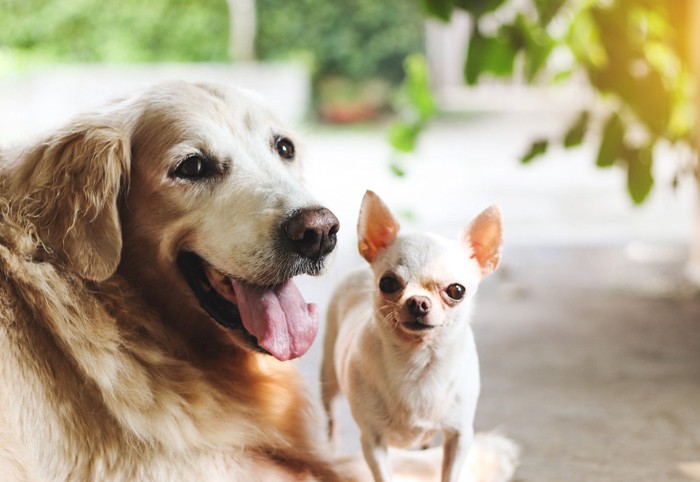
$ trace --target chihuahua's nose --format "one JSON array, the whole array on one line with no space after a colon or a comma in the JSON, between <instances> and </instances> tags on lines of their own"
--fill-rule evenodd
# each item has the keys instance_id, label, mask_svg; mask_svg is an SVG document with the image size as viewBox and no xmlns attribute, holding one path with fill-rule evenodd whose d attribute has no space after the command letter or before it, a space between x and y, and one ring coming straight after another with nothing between
<instances>
[{"instance_id":1,"label":"chihuahua's nose","mask_svg":"<svg viewBox=\"0 0 700 482\"><path fill-rule=\"evenodd\" d=\"M335 248L339 226L339 222L335 215L328 209L320 207L299 210L294 213L282 223L283 232L293 251L305 258L317 260L331 252Z\"/></svg>"},{"instance_id":2,"label":"chihuahua's nose","mask_svg":"<svg viewBox=\"0 0 700 482\"><path fill-rule=\"evenodd\" d=\"M429 298L422 296L414 296L410 298L406 302L409 313L417 317L422 317L426 316L429 312L431 307L431 303Z\"/></svg>"}]
</instances>

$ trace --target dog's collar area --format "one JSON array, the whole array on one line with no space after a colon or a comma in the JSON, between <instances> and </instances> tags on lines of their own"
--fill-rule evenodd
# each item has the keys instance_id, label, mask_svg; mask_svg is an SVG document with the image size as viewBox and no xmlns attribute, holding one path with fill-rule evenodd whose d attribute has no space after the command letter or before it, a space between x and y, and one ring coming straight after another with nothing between
<instances>
[{"instance_id":1,"label":"dog's collar area","mask_svg":"<svg viewBox=\"0 0 700 482\"><path fill-rule=\"evenodd\" d=\"M247 331L243 325L239 309L235 304L220 296L211 284L205 272L204 265L205 261L193 252L182 252L178 255L177 262L178 266L184 278L198 300L200 305L215 322L228 329L240 331L252 348L262 353L269 354L266 350L259 346L257 338Z\"/></svg>"}]
</instances>

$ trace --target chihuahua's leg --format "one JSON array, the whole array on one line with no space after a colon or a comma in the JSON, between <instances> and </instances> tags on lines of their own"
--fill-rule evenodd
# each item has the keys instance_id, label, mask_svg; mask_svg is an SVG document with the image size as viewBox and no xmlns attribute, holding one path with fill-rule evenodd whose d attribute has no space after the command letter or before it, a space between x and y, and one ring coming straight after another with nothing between
<instances>
[{"instance_id":1,"label":"chihuahua's leg","mask_svg":"<svg viewBox=\"0 0 700 482\"><path fill-rule=\"evenodd\" d=\"M325 364L322 371L321 388L322 403L326 415L328 435L330 441L334 449L337 442L336 429L334 422L333 411L333 402L339 393L339 386L334 374L330 375L325 375L326 367ZM330 369L332 372L333 368L331 365Z\"/></svg>"},{"instance_id":2,"label":"chihuahua's leg","mask_svg":"<svg viewBox=\"0 0 700 482\"><path fill-rule=\"evenodd\" d=\"M460 431L445 431L444 453L442 471L442 482L458 482L468 451L473 439L473 427L467 427Z\"/></svg>"},{"instance_id":3,"label":"chihuahua's leg","mask_svg":"<svg viewBox=\"0 0 700 482\"><path fill-rule=\"evenodd\" d=\"M327 432L332 450L337 451L339 443L336 434L337 430L334 426L333 410L333 402L340 392L337 373L335 367L335 346L338 334L338 310L337 305L338 301L335 297L331 299L326 322L326 332L324 337L322 363L320 369L320 380L322 403L326 415L327 425Z\"/></svg>"},{"instance_id":4,"label":"chihuahua's leg","mask_svg":"<svg viewBox=\"0 0 700 482\"><path fill-rule=\"evenodd\" d=\"M379 442L378 437L372 436L367 436L363 431L361 439L362 450L366 461L372 473L375 482L391 482L391 472L388 455L387 447Z\"/></svg>"}]
</instances>

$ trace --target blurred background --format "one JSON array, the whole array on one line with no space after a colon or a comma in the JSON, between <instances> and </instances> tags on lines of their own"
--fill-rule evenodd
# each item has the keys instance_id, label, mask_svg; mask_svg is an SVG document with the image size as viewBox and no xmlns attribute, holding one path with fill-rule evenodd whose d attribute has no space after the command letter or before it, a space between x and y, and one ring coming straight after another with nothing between
<instances>
[{"instance_id":1,"label":"blurred background","mask_svg":"<svg viewBox=\"0 0 700 482\"><path fill-rule=\"evenodd\" d=\"M474 324L482 365L483 388L476 428L501 430L523 446L519 481L700 481L700 183L697 91L700 65L700 3L696 0L323 0L121 0L0 0L0 147L29 141L79 113L158 81L178 79L232 83L260 92L279 115L297 128L304 143L308 186L342 221L335 264L323 278L301 280L306 298L325 309L332 285L363 261L356 253L354 227L363 190L374 189L399 216L404 230L430 230L450 237L488 204L500 204L505 214L504 262L482 287ZM313 393L318 393L317 371L321 354L319 342L299 363ZM341 406L344 451L358 450L357 435L346 406Z\"/></svg>"}]
</instances>

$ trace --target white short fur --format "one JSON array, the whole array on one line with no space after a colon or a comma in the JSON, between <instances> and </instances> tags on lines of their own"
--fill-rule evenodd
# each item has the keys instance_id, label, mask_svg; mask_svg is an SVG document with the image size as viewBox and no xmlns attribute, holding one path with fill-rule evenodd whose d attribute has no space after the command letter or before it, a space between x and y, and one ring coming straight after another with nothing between
<instances>
[{"instance_id":1,"label":"white short fur","mask_svg":"<svg viewBox=\"0 0 700 482\"><path fill-rule=\"evenodd\" d=\"M427 444L438 432L445 435L442 481L456 482L473 438L473 423L480 386L477 352L470 324L473 297L481 279L497 266L501 243L501 217L499 208L489 208L463 230L458 241L429 234L398 235L399 224L376 195L369 191L363 200L358 227L360 252L369 261L371 270L364 269L352 274L337 287L329 308L321 376L324 404L329 417L329 431L333 432L331 403L340 390L348 397L352 413L360 428L363 452L377 482L390 480L387 446L407 448ZM429 311L423 316L416 317L406 308L413 298L429 304ZM383 277L393 277L401 287L394 292L386 294L379 287ZM465 288L466 292L461 300L453 300L446 292L456 283Z\"/></svg>"}]
</instances>

